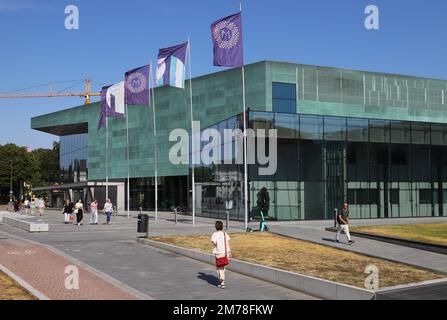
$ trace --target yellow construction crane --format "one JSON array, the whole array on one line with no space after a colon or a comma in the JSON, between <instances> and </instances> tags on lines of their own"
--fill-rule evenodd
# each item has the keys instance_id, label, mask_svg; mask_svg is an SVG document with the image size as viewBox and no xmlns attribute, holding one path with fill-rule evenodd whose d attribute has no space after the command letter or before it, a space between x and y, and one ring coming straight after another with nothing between
<instances>
[{"instance_id":1,"label":"yellow construction crane","mask_svg":"<svg viewBox=\"0 0 447 320\"><path fill-rule=\"evenodd\" d=\"M78 97L85 98L85 105L89 105L91 102L91 96L101 96L101 93L97 92L91 92L91 79L87 79L82 82L85 82L85 92L52 92L51 85L48 92L49 93L25 93L21 94L17 93L10 93L0 94L0 99L5 98L3 99L18 98L41 98L62 97L73 97L77 96Z\"/></svg>"}]
</instances>

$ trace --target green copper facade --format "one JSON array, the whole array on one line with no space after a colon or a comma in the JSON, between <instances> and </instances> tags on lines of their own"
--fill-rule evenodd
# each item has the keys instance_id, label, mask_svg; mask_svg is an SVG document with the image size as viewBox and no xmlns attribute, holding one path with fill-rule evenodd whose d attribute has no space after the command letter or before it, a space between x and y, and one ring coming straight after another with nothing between
<instances>
[{"instance_id":1,"label":"green copper facade","mask_svg":"<svg viewBox=\"0 0 447 320\"><path fill-rule=\"evenodd\" d=\"M89 147L88 156L89 180L105 180L106 129L97 130L100 109L99 102L88 106L83 106L37 117L32 119L31 128L60 135L80 133L88 128L88 143ZM193 95L194 119L201 122L201 126L205 127L242 112L242 78L240 70L230 70L193 79ZM188 174L188 166L175 166L169 163L169 150L173 143L169 142L169 135L172 130L180 128L190 131L189 81L187 81L185 90L168 87L156 88L155 93L155 106L156 110L158 166L160 176L175 176ZM154 142L152 109L139 106L128 106L129 122L130 174L133 178L154 176ZM109 179L122 179L127 178L127 166L126 123L124 119L108 119L109 157ZM265 110L266 102L266 63L258 63L247 67L247 104L259 110Z\"/></svg>"},{"instance_id":2,"label":"green copper facade","mask_svg":"<svg viewBox=\"0 0 447 320\"><path fill-rule=\"evenodd\" d=\"M272 82L291 83L297 86L297 113L305 114L356 117L378 119L447 123L447 107L444 95L447 91L447 81L340 69L275 62L260 62L246 67L247 108L258 111L272 111ZM242 112L241 69L233 69L193 79L193 97L194 119L200 121L203 128ZM106 138L105 129L97 130L99 118L99 102L88 106L83 106L33 118L31 122L31 128L61 135L73 132L82 132L87 127L89 148L88 157L89 180L103 180L105 176L105 164L104 159ZM158 139L159 172L161 176L188 175L188 168L183 166L174 166L169 163L168 154L170 148L169 135L172 129L181 128L190 130L189 95L189 82L187 82L185 90L166 87L155 89L155 102ZM154 176L154 140L152 124L152 112L150 108L134 106L128 108L129 114L129 130L131 169L130 173L131 177L147 177ZM109 173L111 179L122 179L127 177L126 141L126 131L125 120L112 118L109 122ZM86 127L70 128L83 123Z\"/></svg>"}]
</instances>

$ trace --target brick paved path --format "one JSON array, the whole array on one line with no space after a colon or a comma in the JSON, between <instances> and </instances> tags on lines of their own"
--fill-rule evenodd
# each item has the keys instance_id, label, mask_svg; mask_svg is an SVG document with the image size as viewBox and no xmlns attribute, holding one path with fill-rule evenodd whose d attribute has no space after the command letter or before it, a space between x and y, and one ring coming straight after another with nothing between
<instances>
[{"instance_id":1,"label":"brick paved path","mask_svg":"<svg viewBox=\"0 0 447 320\"><path fill-rule=\"evenodd\" d=\"M0 239L0 264L19 277L48 298L54 300L136 300L141 298L122 289L87 269L62 256L43 246L26 241L9 238L7 239ZM69 290L65 288L65 280L71 274L65 274L66 266L76 266L79 271L79 290Z\"/></svg>"}]
</instances>

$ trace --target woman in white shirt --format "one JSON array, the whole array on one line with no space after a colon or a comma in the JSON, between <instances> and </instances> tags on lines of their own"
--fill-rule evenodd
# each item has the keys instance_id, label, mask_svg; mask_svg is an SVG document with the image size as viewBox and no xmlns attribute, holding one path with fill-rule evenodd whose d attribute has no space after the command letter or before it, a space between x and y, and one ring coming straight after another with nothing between
<instances>
[{"instance_id":1,"label":"woman in white shirt","mask_svg":"<svg viewBox=\"0 0 447 320\"><path fill-rule=\"evenodd\" d=\"M219 280L217 287L222 289L226 289L225 282L225 276L226 266L218 266L218 259L227 257L229 259L231 256L231 250L229 241L231 240L229 235L223 231L223 224L220 220L215 223L216 232L212 234L211 241L214 246L213 253L216 258L216 267Z\"/></svg>"},{"instance_id":2,"label":"woman in white shirt","mask_svg":"<svg viewBox=\"0 0 447 320\"><path fill-rule=\"evenodd\" d=\"M107 220L106 224L109 225L111 224L111 217L113 213L113 206L110 199L107 199L106 204L105 202L104 208L103 210L106 215L106 220Z\"/></svg>"},{"instance_id":3,"label":"woman in white shirt","mask_svg":"<svg viewBox=\"0 0 447 320\"><path fill-rule=\"evenodd\" d=\"M45 203L43 199L39 199L38 205L39 211L39 216L43 216L45 207Z\"/></svg>"},{"instance_id":4,"label":"woman in white shirt","mask_svg":"<svg viewBox=\"0 0 447 320\"><path fill-rule=\"evenodd\" d=\"M29 214L30 204L29 200L27 199L26 198L24 202L25 214L27 215Z\"/></svg>"}]
</instances>

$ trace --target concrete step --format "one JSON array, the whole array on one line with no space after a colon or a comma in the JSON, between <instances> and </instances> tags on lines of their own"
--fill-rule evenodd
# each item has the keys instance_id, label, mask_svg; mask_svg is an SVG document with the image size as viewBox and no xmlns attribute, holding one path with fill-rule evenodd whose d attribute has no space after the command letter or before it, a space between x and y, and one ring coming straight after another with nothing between
<instances>
[{"instance_id":1,"label":"concrete step","mask_svg":"<svg viewBox=\"0 0 447 320\"><path fill-rule=\"evenodd\" d=\"M8 213L2 212L4 213L0 213L0 222L30 232L34 233L35 232L49 232L49 225L45 222L34 217L25 216L18 214L12 213Z\"/></svg>"}]
</instances>

